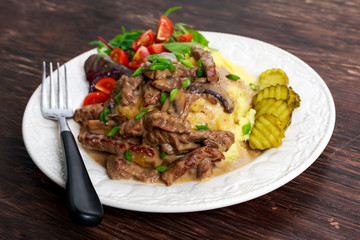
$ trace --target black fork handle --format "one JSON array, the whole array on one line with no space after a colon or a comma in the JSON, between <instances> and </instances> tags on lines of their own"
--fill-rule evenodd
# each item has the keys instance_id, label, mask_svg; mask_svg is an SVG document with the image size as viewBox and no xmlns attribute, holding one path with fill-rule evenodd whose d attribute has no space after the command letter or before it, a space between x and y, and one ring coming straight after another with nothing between
<instances>
[{"instance_id":1,"label":"black fork handle","mask_svg":"<svg viewBox=\"0 0 360 240\"><path fill-rule=\"evenodd\" d=\"M67 200L70 218L76 223L86 226L95 226L99 224L103 217L103 209L98 196L93 186L74 138L73 134L69 131L61 131L61 139L64 150L66 160L67 176L66 186Z\"/></svg>"}]
</instances>

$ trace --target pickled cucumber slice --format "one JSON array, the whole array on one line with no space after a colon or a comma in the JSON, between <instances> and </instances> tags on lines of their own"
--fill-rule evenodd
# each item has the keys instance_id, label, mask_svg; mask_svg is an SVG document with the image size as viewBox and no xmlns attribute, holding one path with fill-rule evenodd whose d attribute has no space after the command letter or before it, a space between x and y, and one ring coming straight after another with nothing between
<instances>
[{"instance_id":1,"label":"pickled cucumber slice","mask_svg":"<svg viewBox=\"0 0 360 240\"><path fill-rule=\"evenodd\" d=\"M285 136L282 128L280 119L272 114L266 113L259 116L255 121L249 140L249 144L250 148L254 149L263 150L274 147L278 147L282 144L282 140Z\"/></svg>"},{"instance_id":2,"label":"pickled cucumber slice","mask_svg":"<svg viewBox=\"0 0 360 240\"><path fill-rule=\"evenodd\" d=\"M301 100L299 95L290 87L289 88L289 98L288 103L291 109L293 110L298 107L300 106L300 104Z\"/></svg>"},{"instance_id":3,"label":"pickled cucumber slice","mask_svg":"<svg viewBox=\"0 0 360 240\"><path fill-rule=\"evenodd\" d=\"M289 92L289 88L285 85L282 85L278 84L275 86L271 86L264 88L257 93L253 99L253 105L254 107L257 103L266 98L274 98L277 100L283 100L288 101L288 100L290 96Z\"/></svg>"},{"instance_id":4,"label":"pickled cucumber slice","mask_svg":"<svg viewBox=\"0 0 360 240\"><path fill-rule=\"evenodd\" d=\"M262 73L259 78L259 82L262 89L263 88L270 86L274 86L277 84L283 85L287 85L289 84L289 80L286 74L283 70L279 69L269 69Z\"/></svg>"},{"instance_id":5,"label":"pickled cucumber slice","mask_svg":"<svg viewBox=\"0 0 360 240\"><path fill-rule=\"evenodd\" d=\"M282 129L284 129L284 130L289 126L291 121L292 111L287 103L287 101L283 100L277 100L274 98L266 98L262 100L255 106L256 114L255 118L257 119L260 116L265 113L269 113L273 114L281 120Z\"/></svg>"}]
</instances>

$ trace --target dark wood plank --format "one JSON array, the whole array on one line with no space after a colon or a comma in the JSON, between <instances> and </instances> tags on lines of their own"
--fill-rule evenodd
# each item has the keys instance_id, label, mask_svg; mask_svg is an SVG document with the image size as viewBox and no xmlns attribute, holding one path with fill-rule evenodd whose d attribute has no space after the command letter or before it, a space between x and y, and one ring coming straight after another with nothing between
<instances>
[{"instance_id":1,"label":"dark wood plank","mask_svg":"<svg viewBox=\"0 0 360 240\"><path fill-rule=\"evenodd\" d=\"M0 71L1 81L0 108L0 150L1 154L0 169L0 239L7 239L302 239L359 239L360 201L360 102L358 81L360 76L360 1L321 0L287 1L283 0L267 1L247 1L225 0L194 1L184 0L180 2L151 0L145 1L79 1L42 0L26 1L15 0L0 2ZM201 30L230 33L258 39L277 46L298 56L316 70L325 81L334 97L337 117L334 133L327 147L314 164L294 180L273 192L248 202L216 210L177 214L160 214L136 212L106 207L103 223L95 228L80 227L68 221L64 190L48 179L33 163L24 146L21 130L22 116L28 100L41 81L41 61L57 61L64 62L92 48L87 43L100 35L108 40L119 33L122 25L127 29L155 29L160 15L168 8L175 5L183 5L183 10L172 13L171 18L174 22L186 22Z\"/></svg>"}]
</instances>

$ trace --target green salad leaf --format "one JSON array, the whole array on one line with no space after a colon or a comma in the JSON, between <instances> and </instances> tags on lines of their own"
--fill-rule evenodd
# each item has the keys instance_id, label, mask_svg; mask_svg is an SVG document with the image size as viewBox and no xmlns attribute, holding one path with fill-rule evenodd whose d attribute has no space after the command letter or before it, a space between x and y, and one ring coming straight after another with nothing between
<instances>
[{"instance_id":1,"label":"green salad leaf","mask_svg":"<svg viewBox=\"0 0 360 240\"><path fill-rule=\"evenodd\" d=\"M191 46L194 45L199 45L198 43L192 42L174 42L172 43L164 44L164 47L170 51L174 53L179 53L184 55L191 52Z\"/></svg>"},{"instance_id":2,"label":"green salad leaf","mask_svg":"<svg viewBox=\"0 0 360 240\"><path fill-rule=\"evenodd\" d=\"M118 47L125 51L128 50L132 49L131 46L132 42L137 38L143 33L145 32L144 30L138 31L132 30L128 32L127 33L124 27L122 27L122 33L118 35L111 40L110 39L109 43L113 48L117 48ZM95 40L97 41L92 41L88 43L91 45L98 45L98 52L99 54L103 53L109 55L111 51L104 43L99 40Z\"/></svg>"}]
</instances>

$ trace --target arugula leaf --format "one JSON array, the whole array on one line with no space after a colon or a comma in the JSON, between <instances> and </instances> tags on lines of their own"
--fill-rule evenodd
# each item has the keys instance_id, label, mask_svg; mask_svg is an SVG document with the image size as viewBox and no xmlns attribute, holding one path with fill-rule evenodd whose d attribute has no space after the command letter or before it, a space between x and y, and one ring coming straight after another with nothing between
<instances>
[{"instance_id":1,"label":"arugula leaf","mask_svg":"<svg viewBox=\"0 0 360 240\"><path fill-rule=\"evenodd\" d=\"M168 17L169 14L174 11L181 9L183 7L172 7L174 8L169 8L163 16L166 17Z\"/></svg>"},{"instance_id":2,"label":"arugula leaf","mask_svg":"<svg viewBox=\"0 0 360 240\"><path fill-rule=\"evenodd\" d=\"M199 45L205 48L208 48L209 41L200 33L192 28L190 25L183 23L178 23L174 26L181 30L175 32L173 36L172 36L175 40L177 35L187 33L192 33L193 35L192 42L181 42L169 41L169 43L164 44L164 47L173 53L179 53L184 55L191 52L191 46L194 45Z\"/></svg>"},{"instance_id":3,"label":"arugula leaf","mask_svg":"<svg viewBox=\"0 0 360 240\"><path fill-rule=\"evenodd\" d=\"M174 25L181 30L175 32L175 36L180 34L191 33L193 34L193 38L192 41L198 43L202 46L204 47L208 47L209 42L202 34L195 30L189 25L184 23L178 23Z\"/></svg>"},{"instance_id":4,"label":"arugula leaf","mask_svg":"<svg viewBox=\"0 0 360 240\"><path fill-rule=\"evenodd\" d=\"M194 45L199 45L198 43L194 42L173 42L175 43L164 44L163 46L170 51L174 53L179 53L183 55L184 55L191 52L191 46Z\"/></svg>"},{"instance_id":5,"label":"arugula leaf","mask_svg":"<svg viewBox=\"0 0 360 240\"><path fill-rule=\"evenodd\" d=\"M109 55L111 51L111 49L106 46L102 41L98 40L94 41L89 42L90 45L98 45L98 50L97 48L98 54L104 54Z\"/></svg>"},{"instance_id":6,"label":"arugula leaf","mask_svg":"<svg viewBox=\"0 0 360 240\"><path fill-rule=\"evenodd\" d=\"M145 32L144 30L138 31L132 30L128 32L127 33L124 27L122 27L122 33L113 38L113 39L109 41L109 43L113 48L117 48L118 47L125 51L131 49L131 43L143 33ZM91 45L98 45L98 53L101 54L105 54L109 55L111 51L104 43L99 40L95 40L97 41L92 41L88 43Z\"/></svg>"},{"instance_id":7,"label":"arugula leaf","mask_svg":"<svg viewBox=\"0 0 360 240\"><path fill-rule=\"evenodd\" d=\"M125 51L131 49L131 45L133 41L137 39L141 34L145 32L144 30L139 31L131 30L130 32L126 32L124 27L123 29L123 33L118 35L108 43L115 48L118 47Z\"/></svg>"},{"instance_id":8,"label":"arugula leaf","mask_svg":"<svg viewBox=\"0 0 360 240\"><path fill-rule=\"evenodd\" d=\"M189 32L185 29L188 28L189 30L193 30L192 26L188 24L182 23L178 23L174 25L176 27L180 29L180 31L175 32L176 35L183 34Z\"/></svg>"},{"instance_id":9,"label":"arugula leaf","mask_svg":"<svg viewBox=\"0 0 360 240\"><path fill-rule=\"evenodd\" d=\"M204 47L208 47L209 42L202 34L197 31L193 30L186 30L189 32L193 34L193 38L192 41L198 43Z\"/></svg>"}]
</instances>

